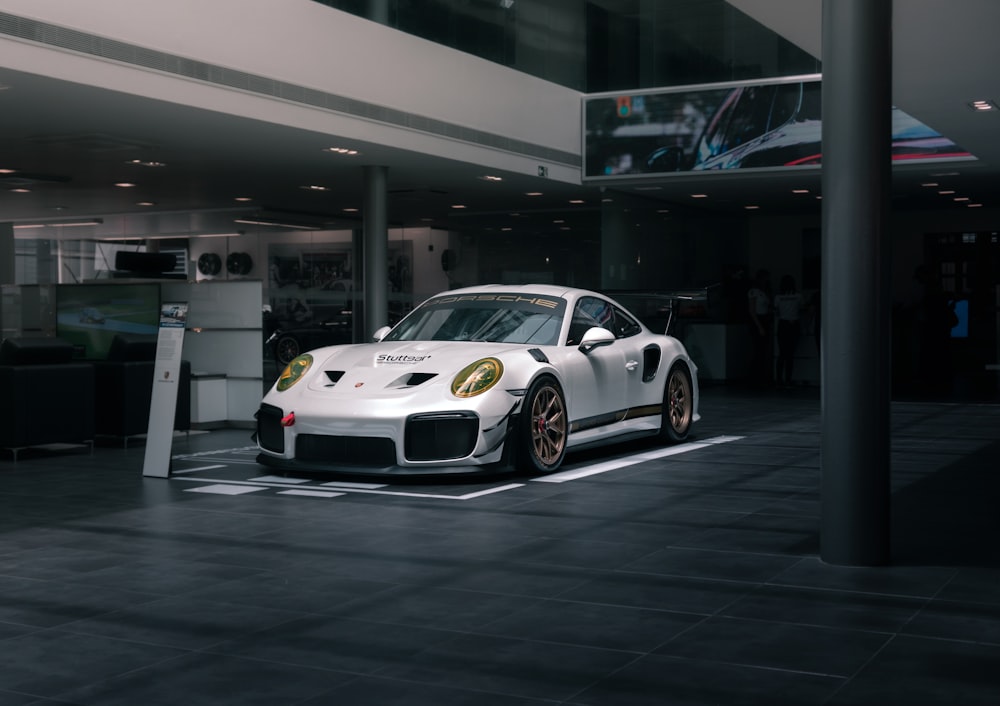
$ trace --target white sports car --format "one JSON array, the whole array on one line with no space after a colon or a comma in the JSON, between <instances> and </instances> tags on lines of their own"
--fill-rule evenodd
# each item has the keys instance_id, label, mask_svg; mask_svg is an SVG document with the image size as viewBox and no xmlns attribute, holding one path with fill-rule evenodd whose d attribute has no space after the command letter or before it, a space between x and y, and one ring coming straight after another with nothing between
<instances>
[{"instance_id":1,"label":"white sports car","mask_svg":"<svg viewBox=\"0 0 1000 706\"><path fill-rule=\"evenodd\" d=\"M515 469L531 473L549 473L560 467L566 451L648 435L658 435L666 442L682 441L699 417L696 367L680 342L671 336L653 333L615 301L595 292L551 285L485 286L446 291L422 303L394 327L376 331L373 343L328 346L295 357L264 398L257 414L258 462L281 469L328 470L370 474L468 473Z\"/></svg>"}]
</instances>

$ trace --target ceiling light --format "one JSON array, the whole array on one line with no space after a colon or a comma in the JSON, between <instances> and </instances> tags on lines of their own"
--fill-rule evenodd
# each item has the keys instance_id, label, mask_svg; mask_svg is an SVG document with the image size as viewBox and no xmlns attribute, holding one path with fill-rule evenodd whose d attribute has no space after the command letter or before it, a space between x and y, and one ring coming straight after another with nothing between
<instances>
[{"instance_id":1,"label":"ceiling light","mask_svg":"<svg viewBox=\"0 0 1000 706\"><path fill-rule=\"evenodd\" d=\"M10 191L14 193L30 193L31 191L30 189L22 187L16 187L18 188L13 188L8 191Z\"/></svg>"},{"instance_id":2,"label":"ceiling light","mask_svg":"<svg viewBox=\"0 0 1000 706\"><path fill-rule=\"evenodd\" d=\"M339 147L329 147L324 149L324 151L336 154L351 156L359 155L359 151L354 149Z\"/></svg>"},{"instance_id":3,"label":"ceiling light","mask_svg":"<svg viewBox=\"0 0 1000 706\"><path fill-rule=\"evenodd\" d=\"M657 213L661 214L665 214L669 213L669 209L659 209L658 208Z\"/></svg>"},{"instance_id":4,"label":"ceiling light","mask_svg":"<svg viewBox=\"0 0 1000 706\"><path fill-rule=\"evenodd\" d=\"M965 202L970 201L970 197L955 197L953 200L957 202Z\"/></svg>"},{"instance_id":5,"label":"ceiling light","mask_svg":"<svg viewBox=\"0 0 1000 706\"><path fill-rule=\"evenodd\" d=\"M486 181L500 182L503 180L502 177L493 175L485 175L479 178Z\"/></svg>"},{"instance_id":6,"label":"ceiling light","mask_svg":"<svg viewBox=\"0 0 1000 706\"><path fill-rule=\"evenodd\" d=\"M747 210L758 210L760 207L757 205L747 205L743 207Z\"/></svg>"},{"instance_id":7,"label":"ceiling light","mask_svg":"<svg viewBox=\"0 0 1000 706\"><path fill-rule=\"evenodd\" d=\"M565 220L563 219L556 219L552 221L554 224L558 224L565 223Z\"/></svg>"},{"instance_id":8,"label":"ceiling light","mask_svg":"<svg viewBox=\"0 0 1000 706\"><path fill-rule=\"evenodd\" d=\"M156 206L155 202L149 201L141 201L136 203L137 206L143 207L147 207Z\"/></svg>"},{"instance_id":9,"label":"ceiling light","mask_svg":"<svg viewBox=\"0 0 1000 706\"><path fill-rule=\"evenodd\" d=\"M319 230L321 225L284 221L286 220L276 220L264 217L247 217L234 219L235 223L254 225L270 226L284 228L306 230Z\"/></svg>"},{"instance_id":10,"label":"ceiling light","mask_svg":"<svg viewBox=\"0 0 1000 706\"><path fill-rule=\"evenodd\" d=\"M503 232L507 232L512 231L512 227L502 227L501 230Z\"/></svg>"},{"instance_id":11,"label":"ceiling light","mask_svg":"<svg viewBox=\"0 0 1000 706\"><path fill-rule=\"evenodd\" d=\"M245 196L241 197L235 197L234 200L238 202L248 202L254 200L250 197L246 197Z\"/></svg>"},{"instance_id":12,"label":"ceiling light","mask_svg":"<svg viewBox=\"0 0 1000 706\"><path fill-rule=\"evenodd\" d=\"M82 219L61 221L57 220L53 221L26 222L22 223L15 223L12 228L16 229L35 228L52 226L59 227L74 227L99 225L103 223L103 219L99 218L93 218L89 219Z\"/></svg>"},{"instance_id":13,"label":"ceiling light","mask_svg":"<svg viewBox=\"0 0 1000 706\"><path fill-rule=\"evenodd\" d=\"M526 192L526 196L536 197L537 196L542 196L544 192Z\"/></svg>"},{"instance_id":14,"label":"ceiling light","mask_svg":"<svg viewBox=\"0 0 1000 706\"><path fill-rule=\"evenodd\" d=\"M466 207L465 205L459 204L454 204L450 207L453 209L465 209Z\"/></svg>"},{"instance_id":15,"label":"ceiling light","mask_svg":"<svg viewBox=\"0 0 1000 706\"><path fill-rule=\"evenodd\" d=\"M113 185L120 188L132 188L136 186L136 184L131 182L117 182Z\"/></svg>"},{"instance_id":16,"label":"ceiling light","mask_svg":"<svg viewBox=\"0 0 1000 706\"><path fill-rule=\"evenodd\" d=\"M922 187L938 187L940 183L936 182L926 182L921 184Z\"/></svg>"},{"instance_id":17,"label":"ceiling light","mask_svg":"<svg viewBox=\"0 0 1000 706\"><path fill-rule=\"evenodd\" d=\"M706 194L691 194L691 198L706 198L709 196Z\"/></svg>"},{"instance_id":18,"label":"ceiling light","mask_svg":"<svg viewBox=\"0 0 1000 706\"><path fill-rule=\"evenodd\" d=\"M163 167L167 165L163 162L147 160L135 159L126 161L126 164L130 164L139 166L150 167Z\"/></svg>"},{"instance_id":19,"label":"ceiling light","mask_svg":"<svg viewBox=\"0 0 1000 706\"><path fill-rule=\"evenodd\" d=\"M355 213L359 212L359 208L349 207L343 209L342 208L343 212L350 213Z\"/></svg>"},{"instance_id":20,"label":"ceiling light","mask_svg":"<svg viewBox=\"0 0 1000 706\"><path fill-rule=\"evenodd\" d=\"M951 195L955 193L955 191L953 190L939 190L938 193L942 195Z\"/></svg>"},{"instance_id":21,"label":"ceiling light","mask_svg":"<svg viewBox=\"0 0 1000 706\"><path fill-rule=\"evenodd\" d=\"M573 199L569 200L570 205L571 204L577 205L584 204L586 200L582 199Z\"/></svg>"},{"instance_id":22,"label":"ceiling light","mask_svg":"<svg viewBox=\"0 0 1000 706\"><path fill-rule=\"evenodd\" d=\"M806 194L810 193L808 189L792 189L792 193L795 194Z\"/></svg>"},{"instance_id":23,"label":"ceiling light","mask_svg":"<svg viewBox=\"0 0 1000 706\"><path fill-rule=\"evenodd\" d=\"M329 191L329 187L324 186L320 185L303 185L298 188L305 190L322 192Z\"/></svg>"},{"instance_id":24,"label":"ceiling light","mask_svg":"<svg viewBox=\"0 0 1000 706\"><path fill-rule=\"evenodd\" d=\"M17 172L18 171L14 169L4 168L0 168L0 174L13 174Z\"/></svg>"},{"instance_id":25,"label":"ceiling light","mask_svg":"<svg viewBox=\"0 0 1000 706\"><path fill-rule=\"evenodd\" d=\"M967 207L972 208L978 208L983 206L983 204L981 203L971 203L967 204Z\"/></svg>"},{"instance_id":26,"label":"ceiling light","mask_svg":"<svg viewBox=\"0 0 1000 706\"><path fill-rule=\"evenodd\" d=\"M984 112L997 110L997 107L996 103L990 100L975 100L968 104L975 112Z\"/></svg>"}]
</instances>

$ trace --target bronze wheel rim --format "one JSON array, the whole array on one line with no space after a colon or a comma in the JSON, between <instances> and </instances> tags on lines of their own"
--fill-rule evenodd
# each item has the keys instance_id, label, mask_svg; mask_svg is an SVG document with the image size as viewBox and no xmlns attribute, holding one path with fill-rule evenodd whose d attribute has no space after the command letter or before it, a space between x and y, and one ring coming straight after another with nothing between
<instances>
[{"instance_id":1,"label":"bronze wheel rim","mask_svg":"<svg viewBox=\"0 0 1000 706\"><path fill-rule=\"evenodd\" d=\"M691 420L691 394L690 385L685 375L678 371L671 374L668 385L667 399L669 422L675 433L682 434L687 430Z\"/></svg>"},{"instance_id":2,"label":"bronze wheel rim","mask_svg":"<svg viewBox=\"0 0 1000 706\"><path fill-rule=\"evenodd\" d=\"M550 386L540 388L532 403L531 416L531 425L532 443L536 456L540 462L546 465L552 465L560 460L566 441L566 418L564 404L557 390Z\"/></svg>"}]
</instances>

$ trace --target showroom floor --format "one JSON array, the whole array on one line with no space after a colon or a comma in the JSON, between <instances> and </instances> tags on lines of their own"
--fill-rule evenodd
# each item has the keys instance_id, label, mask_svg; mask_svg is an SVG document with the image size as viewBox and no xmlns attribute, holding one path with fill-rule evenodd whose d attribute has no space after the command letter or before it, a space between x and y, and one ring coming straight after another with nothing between
<instances>
[{"instance_id":1,"label":"showroom floor","mask_svg":"<svg viewBox=\"0 0 1000 706\"><path fill-rule=\"evenodd\" d=\"M33 704L168 705L261 704L412 705L849 704L990 704L1000 703L1000 406L900 402L893 405L893 565L883 568L840 568L819 561L819 398L814 390L752 394L718 388L704 390L703 419L689 445L665 449L643 443L571 457L556 478L508 477L453 483L358 483L332 477L284 478L256 465L247 430L181 435L174 442L174 474L168 479L142 478L143 444L23 452L17 463L0 453L0 706Z\"/></svg>"}]
</instances>

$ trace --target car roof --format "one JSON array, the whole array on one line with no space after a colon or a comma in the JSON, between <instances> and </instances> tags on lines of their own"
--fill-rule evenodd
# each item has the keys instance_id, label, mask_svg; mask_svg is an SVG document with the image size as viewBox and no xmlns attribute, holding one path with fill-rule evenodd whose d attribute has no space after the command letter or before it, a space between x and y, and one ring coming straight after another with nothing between
<instances>
[{"instance_id":1,"label":"car roof","mask_svg":"<svg viewBox=\"0 0 1000 706\"><path fill-rule=\"evenodd\" d=\"M583 295L603 296L591 291L559 285L547 284L531 284L515 285L487 284L486 285L472 286L438 293L437 296L482 292L497 293L531 293L557 297L573 297Z\"/></svg>"}]
</instances>

